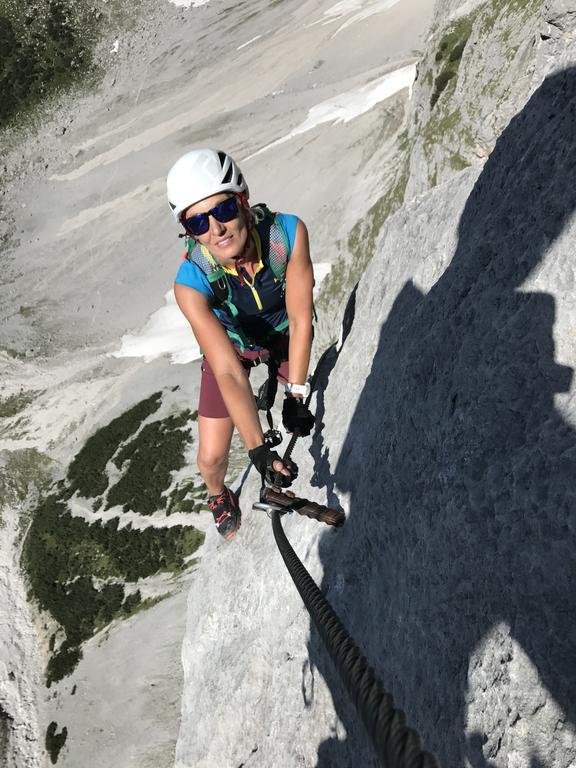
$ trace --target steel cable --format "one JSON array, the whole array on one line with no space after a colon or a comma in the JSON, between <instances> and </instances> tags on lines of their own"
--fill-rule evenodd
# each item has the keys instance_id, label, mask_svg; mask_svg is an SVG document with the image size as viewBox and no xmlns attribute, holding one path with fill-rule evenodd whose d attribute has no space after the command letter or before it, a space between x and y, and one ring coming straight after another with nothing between
<instances>
[{"instance_id":1,"label":"steel cable","mask_svg":"<svg viewBox=\"0 0 576 768\"><path fill-rule=\"evenodd\" d=\"M394 708L391 695L385 691L381 682L296 554L283 531L280 512L274 510L272 517L274 537L287 568L305 605L308 610L343 681L348 692L358 711L372 741L382 765L388 768L440 768L433 754L422 751L418 734L406 725L405 716L402 711Z\"/></svg>"},{"instance_id":2,"label":"steel cable","mask_svg":"<svg viewBox=\"0 0 576 768\"><path fill-rule=\"evenodd\" d=\"M422 751L418 734L407 726L404 712L394 708L392 696L384 689L383 685L314 581L296 554L283 531L280 511L273 511L272 520L274 536L281 555L301 597L322 639L369 734L381 764L387 768L440 768L436 758L430 753ZM311 391L305 402L308 407L320 371L329 354L335 350L333 346L325 350L318 362L311 383ZM285 459L290 458L299 435L296 431L290 439L284 455Z\"/></svg>"}]
</instances>

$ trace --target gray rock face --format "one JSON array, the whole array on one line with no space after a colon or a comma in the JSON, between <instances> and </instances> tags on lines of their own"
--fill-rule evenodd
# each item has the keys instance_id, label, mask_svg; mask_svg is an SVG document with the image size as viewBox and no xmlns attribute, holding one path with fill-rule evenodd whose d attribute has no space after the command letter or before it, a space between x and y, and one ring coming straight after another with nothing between
<instances>
[{"instance_id":1,"label":"gray rock face","mask_svg":"<svg viewBox=\"0 0 576 768\"><path fill-rule=\"evenodd\" d=\"M410 178L406 191L406 200L451 177L465 167L482 165L494 147L495 141L513 116L523 105L538 78L537 51L542 42L539 31L545 27L545 5L537 0L518 3L507 3L497 0L481 3L444 0L436 8L436 20L426 52L419 65L419 78L415 89L413 117L409 129L412 150L410 162Z\"/></svg>"},{"instance_id":2,"label":"gray rock face","mask_svg":"<svg viewBox=\"0 0 576 768\"><path fill-rule=\"evenodd\" d=\"M289 520L289 536L355 638L442 766L548 767L573 765L576 758L575 658L576 576L575 470L576 458L574 247L576 198L576 71L564 38L553 69L499 135L484 166L452 174L428 193L412 198L382 228L374 258L347 308L345 340L323 372L316 402L319 430L295 457L301 466L299 491L311 477L316 499L345 507L348 519L342 531L322 531L310 521ZM301 651L307 619L273 546L268 521L248 513L237 543L203 560L197 593L190 598L188 635L184 651L186 686L177 766L375 766L373 753L314 630L308 640L308 656ZM540 81L551 63L541 50L534 59ZM245 504L256 495L256 484L245 487Z\"/></svg>"},{"instance_id":3,"label":"gray rock face","mask_svg":"<svg viewBox=\"0 0 576 768\"><path fill-rule=\"evenodd\" d=\"M500 137L482 173L471 171L404 207L383 231L379 251L357 291L355 319L326 390L323 440L337 456L317 474L328 475L349 500L349 518L341 536L320 548L327 584L335 568L357 584L338 600L338 608L370 647L386 682L444 765L568 765L575 756L573 689L576 677L571 636L574 619L574 490L572 482L576 452L572 398L574 349L566 345L573 316L573 217L576 200L568 182L574 172L573 136L576 71L573 67L546 79ZM345 396L357 383L362 391L356 403ZM563 352L556 361L555 338Z\"/></svg>"}]
</instances>

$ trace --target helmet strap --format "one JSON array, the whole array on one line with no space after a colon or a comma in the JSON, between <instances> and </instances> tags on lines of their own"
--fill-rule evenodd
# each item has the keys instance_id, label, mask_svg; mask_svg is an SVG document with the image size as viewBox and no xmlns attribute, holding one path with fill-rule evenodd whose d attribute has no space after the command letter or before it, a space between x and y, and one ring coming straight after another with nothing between
<instances>
[{"instance_id":1,"label":"helmet strap","mask_svg":"<svg viewBox=\"0 0 576 768\"><path fill-rule=\"evenodd\" d=\"M240 204L246 213L247 225L249 232L251 231L254 225L253 220L253 215L251 214L250 205L246 193L243 192L239 193L235 193L240 202Z\"/></svg>"}]
</instances>

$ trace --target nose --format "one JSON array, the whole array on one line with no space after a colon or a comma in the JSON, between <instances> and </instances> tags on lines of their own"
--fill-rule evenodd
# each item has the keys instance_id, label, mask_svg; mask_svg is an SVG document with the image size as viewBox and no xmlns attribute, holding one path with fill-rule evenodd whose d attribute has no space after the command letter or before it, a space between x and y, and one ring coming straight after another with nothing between
<instances>
[{"instance_id":1,"label":"nose","mask_svg":"<svg viewBox=\"0 0 576 768\"><path fill-rule=\"evenodd\" d=\"M219 222L214 216L210 215L209 218L209 222L210 230L211 234L218 236L222 235L225 231L225 227L223 223Z\"/></svg>"}]
</instances>

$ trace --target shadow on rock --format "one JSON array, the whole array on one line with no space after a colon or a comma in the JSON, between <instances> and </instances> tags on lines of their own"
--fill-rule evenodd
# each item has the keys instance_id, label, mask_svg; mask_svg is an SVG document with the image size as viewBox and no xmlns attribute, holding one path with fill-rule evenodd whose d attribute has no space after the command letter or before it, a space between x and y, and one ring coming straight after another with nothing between
<instances>
[{"instance_id":1,"label":"shadow on rock","mask_svg":"<svg viewBox=\"0 0 576 768\"><path fill-rule=\"evenodd\" d=\"M334 489L335 485L335 479L330 470L329 449L325 444L323 433L325 409L325 393L333 370L343 349L352 328L355 316L358 284L356 284L349 297L343 318L341 339L339 344L334 344L325 351L318 362L314 374L314 384L313 389L317 393L314 411L315 417L315 430L310 451L314 464L314 472L310 482L314 486L326 488L327 505L336 509L341 509L340 501Z\"/></svg>"},{"instance_id":2,"label":"shadow on rock","mask_svg":"<svg viewBox=\"0 0 576 768\"><path fill-rule=\"evenodd\" d=\"M426 296L409 283L403 287L381 329L379 345L350 426L335 473L338 488L350 494L350 517L338 536L325 536L320 547L325 569L323 589L406 716L444 767L470 764L480 768L501 763L510 735L511 716L507 702L511 687L507 671L513 657L513 637L536 668L541 682L570 723L576 723L576 516L575 512L576 434L555 407L554 396L569 389L573 370L554 362L555 299L549 294L521 291L521 286L545 258L555 282L572 277L569 243L558 242L576 208L576 70L571 68L547 79L502 134L468 198L460 220L458 245L450 266ZM332 738L320 746L317 766L375 765L372 748L357 717L352 713L329 660L313 634L310 657L331 686L336 706L349 734L345 742ZM475 703L467 689L474 686L475 674L487 682ZM495 627L504 627L500 643L490 640ZM467 738L466 726L482 733ZM545 768L539 756L532 765Z\"/></svg>"}]
</instances>

